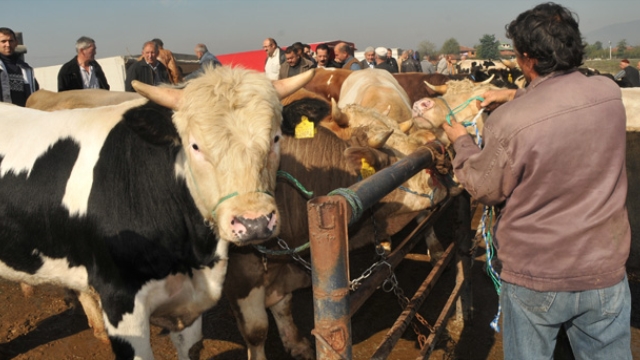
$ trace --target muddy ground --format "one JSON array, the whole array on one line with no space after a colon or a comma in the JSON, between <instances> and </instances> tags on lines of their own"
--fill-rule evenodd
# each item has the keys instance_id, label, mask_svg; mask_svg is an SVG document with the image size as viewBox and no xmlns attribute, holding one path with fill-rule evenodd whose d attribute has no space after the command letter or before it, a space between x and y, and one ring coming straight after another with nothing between
<instances>
[{"instance_id":1,"label":"muddy ground","mask_svg":"<svg viewBox=\"0 0 640 360\"><path fill-rule=\"evenodd\" d=\"M65 300L65 290L44 286L36 288L33 296L25 298L18 284L0 280L0 359L32 360L113 359L110 347L95 339L81 308L72 306L74 302ZM454 321L449 322L447 330L440 338L430 359L489 360L502 360L502 338L500 333L496 333L488 326L497 311L498 299L492 283L484 270L484 250L480 247L471 271L474 313L473 320L462 326ZM353 359L369 359L401 311L396 295L378 289L352 319ZM204 340L200 360L227 360L246 359L246 349L228 305L224 299L218 305L204 315ZM424 245L420 244L396 270L398 281L405 294L410 298L431 269ZM456 267L449 265L420 310L420 314L431 324L435 322L454 285ZM312 290L306 289L294 293L294 316L303 334L313 343L315 339L310 335L313 324ZM632 310L632 351L635 358L640 359L640 272L629 272L633 303ZM419 347L414 329L409 327L388 358L393 360L416 359L419 355ZM157 360L176 359L176 353L169 338L160 328L152 327L152 346ZM270 319L269 339L266 350L270 359L285 360L290 358L283 349L272 319ZM352 255L351 270L353 278L369 265L374 256L374 249L362 249ZM562 360L574 359L566 346L558 346L555 359ZM429 335L425 327L417 327L422 334Z\"/></svg>"}]
</instances>

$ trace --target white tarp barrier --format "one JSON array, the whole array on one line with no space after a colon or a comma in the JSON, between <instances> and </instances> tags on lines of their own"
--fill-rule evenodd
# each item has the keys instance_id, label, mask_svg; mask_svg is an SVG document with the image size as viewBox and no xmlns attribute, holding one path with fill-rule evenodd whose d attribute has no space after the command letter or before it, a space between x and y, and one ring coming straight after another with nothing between
<instances>
[{"instance_id":1,"label":"white tarp barrier","mask_svg":"<svg viewBox=\"0 0 640 360\"><path fill-rule=\"evenodd\" d=\"M124 91L124 82L126 77L125 62L125 56L117 56L108 58L96 59L104 71L107 81L110 86L110 90L117 91ZM58 87L57 82L58 73L62 65L34 68L35 76L41 89L57 92Z\"/></svg>"}]
</instances>

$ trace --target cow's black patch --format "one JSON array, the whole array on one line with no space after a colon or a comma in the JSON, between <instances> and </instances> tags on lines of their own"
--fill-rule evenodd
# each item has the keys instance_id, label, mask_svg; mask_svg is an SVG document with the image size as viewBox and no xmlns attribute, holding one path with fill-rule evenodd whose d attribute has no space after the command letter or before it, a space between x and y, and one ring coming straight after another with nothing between
<instances>
[{"instance_id":1,"label":"cow's black patch","mask_svg":"<svg viewBox=\"0 0 640 360\"><path fill-rule=\"evenodd\" d=\"M177 132L171 120L172 111L151 103L127 111L106 138L93 171L93 181L86 215L72 217L62 203L67 181L80 152L80 145L69 139L61 139L36 161L28 177L26 172L8 173L0 179L0 259L15 269L32 274L42 266L41 255L56 259L67 258L71 266L86 266L90 282L100 295L104 309L111 323L117 326L124 314L132 312L134 296L146 282L177 273L191 274L191 269L213 265L216 240L210 229L206 228L183 179L176 178L175 169L176 157L180 149ZM118 358L132 358L131 345L112 339L113 348Z\"/></svg>"}]
</instances>

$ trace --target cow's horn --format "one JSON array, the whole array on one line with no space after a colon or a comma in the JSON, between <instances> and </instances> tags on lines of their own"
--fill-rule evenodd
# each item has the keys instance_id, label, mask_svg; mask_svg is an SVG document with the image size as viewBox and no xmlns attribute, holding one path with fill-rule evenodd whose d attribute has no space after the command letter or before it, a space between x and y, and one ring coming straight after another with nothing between
<instances>
[{"instance_id":1,"label":"cow's horn","mask_svg":"<svg viewBox=\"0 0 640 360\"><path fill-rule=\"evenodd\" d=\"M408 134L413 125L413 121L414 120L410 119L398 124L400 128L400 129L403 133Z\"/></svg>"},{"instance_id":2,"label":"cow's horn","mask_svg":"<svg viewBox=\"0 0 640 360\"><path fill-rule=\"evenodd\" d=\"M278 93L281 100L288 96L292 94L296 91L301 88L309 82L313 77L315 73L315 69L311 69L302 73L292 77L273 81L273 85Z\"/></svg>"},{"instance_id":3,"label":"cow's horn","mask_svg":"<svg viewBox=\"0 0 640 360\"><path fill-rule=\"evenodd\" d=\"M331 101L331 113L333 121L337 124L342 127L347 127L349 123L349 121L348 117L344 115L339 107L338 107L336 102L334 98L332 96Z\"/></svg>"},{"instance_id":4,"label":"cow's horn","mask_svg":"<svg viewBox=\"0 0 640 360\"><path fill-rule=\"evenodd\" d=\"M447 84L439 85L436 86L432 85L425 80L424 82L426 85L428 87L437 93L441 95L445 94L447 90L448 85Z\"/></svg>"},{"instance_id":5,"label":"cow's horn","mask_svg":"<svg viewBox=\"0 0 640 360\"><path fill-rule=\"evenodd\" d=\"M507 67L511 69L513 69L515 66L515 64L511 61L507 59L501 59L501 62Z\"/></svg>"},{"instance_id":6,"label":"cow's horn","mask_svg":"<svg viewBox=\"0 0 640 360\"><path fill-rule=\"evenodd\" d=\"M475 84L478 85L483 85L491 83L491 82L493 79L495 75L496 74L492 74L488 79L478 83Z\"/></svg>"},{"instance_id":7,"label":"cow's horn","mask_svg":"<svg viewBox=\"0 0 640 360\"><path fill-rule=\"evenodd\" d=\"M382 113L385 116L389 116L391 109L391 105L388 105L387 109Z\"/></svg>"},{"instance_id":8,"label":"cow's horn","mask_svg":"<svg viewBox=\"0 0 640 360\"><path fill-rule=\"evenodd\" d=\"M382 148L385 144L386 142L393 133L393 129L390 130L386 132L381 132L376 134L372 137L368 138L368 145L372 148L378 149Z\"/></svg>"},{"instance_id":9,"label":"cow's horn","mask_svg":"<svg viewBox=\"0 0 640 360\"><path fill-rule=\"evenodd\" d=\"M182 98L183 94L182 90L168 87L161 87L149 85L141 82L137 80L133 80L131 84L135 91L144 97L160 105L170 109L177 110L179 102Z\"/></svg>"}]
</instances>

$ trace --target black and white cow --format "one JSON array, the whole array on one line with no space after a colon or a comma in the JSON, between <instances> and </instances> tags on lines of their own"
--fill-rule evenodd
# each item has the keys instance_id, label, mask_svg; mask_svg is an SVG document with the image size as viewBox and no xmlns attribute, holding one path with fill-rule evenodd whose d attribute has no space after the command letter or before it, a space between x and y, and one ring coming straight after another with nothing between
<instances>
[{"instance_id":1,"label":"black and white cow","mask_svg":"<svg viewBox=\"0 0 640 360\"><path fill-rule=\"evenodd\" d=\"M262 74L246 70L221 67L187 83L184 89L157 88L138 83L135 88L146 98L106 107L45 112L4 104L0 105L0 277L33 285L54 284L77 291L91 323L100 325L103 319L116 359L154 359L149 340L150 322L170 330L180 359L187 359L189 348L202 338L200 315L219 301L227 266L227 250L230 242L240 245L266 240L278 233L279 221L273 193L278 165L281 112L280 98L288 95L306 83L313 75L312 71L296 77L272 83ZM102 319L91 319L91 313L101 313ZM92 293L98 296L100 303L93 299Z\"/></svg>"}]
</instances>

